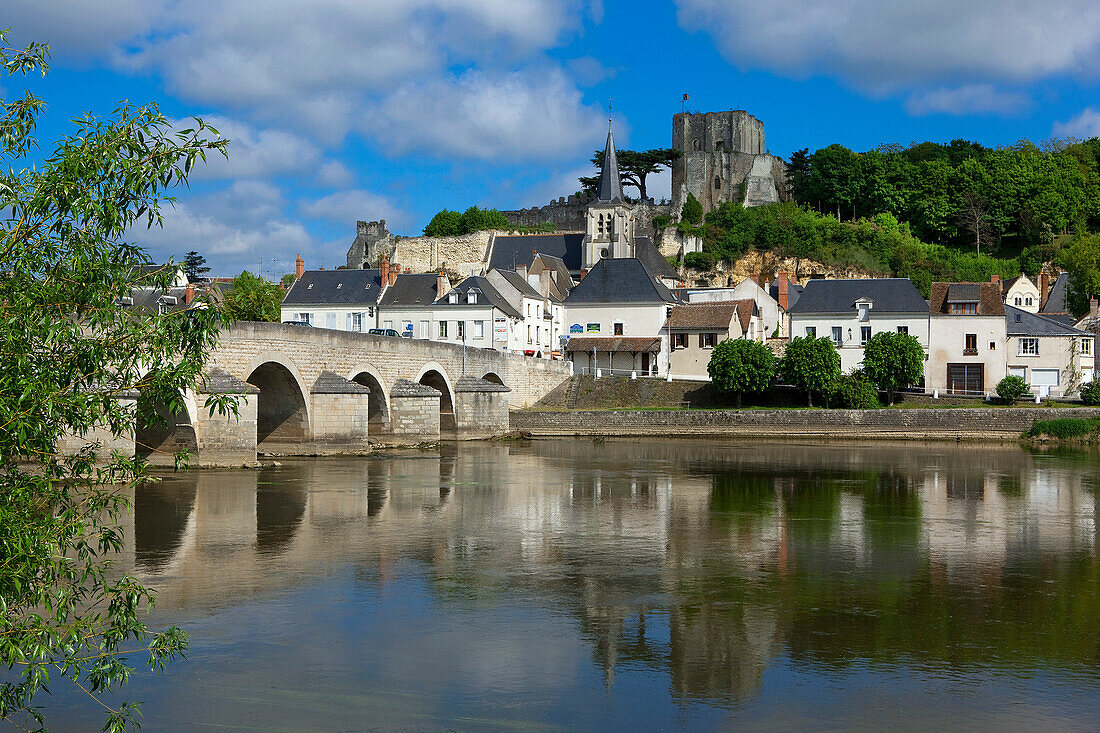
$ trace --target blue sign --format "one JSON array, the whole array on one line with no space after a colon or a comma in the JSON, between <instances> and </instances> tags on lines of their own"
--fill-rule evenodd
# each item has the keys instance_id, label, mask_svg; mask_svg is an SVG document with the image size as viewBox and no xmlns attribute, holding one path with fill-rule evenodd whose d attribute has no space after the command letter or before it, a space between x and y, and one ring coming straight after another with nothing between
<instances>
[{"instance_id":1,"label":"blue sign","mask_svg":"<svg viewBox=\"0 0 1100 733\"><path fill-rule=\"evenodd\" d=\"M585 328L580 324L572 324L570 327L570 333L583 333Z\"/></svg>"}]
</instances>

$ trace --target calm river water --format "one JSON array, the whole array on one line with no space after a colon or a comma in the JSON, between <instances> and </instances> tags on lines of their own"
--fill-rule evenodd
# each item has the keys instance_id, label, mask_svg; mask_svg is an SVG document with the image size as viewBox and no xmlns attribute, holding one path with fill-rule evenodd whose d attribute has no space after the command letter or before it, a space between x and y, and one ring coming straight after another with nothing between
<instances>
[{"instance_id":1,"label":"calm river water","mask_svg":"<svg viewBox=\"0 0 1100 733\"><path fill-rule=\"evenodd\" d=\"M262 471L199 471L174 475L138 493L125 566L160 592L153 625L180 624L192 637L190 657L159 677L137 674L126 696L143 701L145 730L239 729L260 730L723 729L747 724L759 729L903 729L1096 730L1100 725L1100 574L1096 533L1100 458L1086 453L1042 454L1011 448L916 444L804 445L704 440L563 441L445 446L439 452L350 459L302 459ZM99 729L100 715L83 702L62 695L50 702L48 723L58 730Z\"/></svg>"}]
</instances>

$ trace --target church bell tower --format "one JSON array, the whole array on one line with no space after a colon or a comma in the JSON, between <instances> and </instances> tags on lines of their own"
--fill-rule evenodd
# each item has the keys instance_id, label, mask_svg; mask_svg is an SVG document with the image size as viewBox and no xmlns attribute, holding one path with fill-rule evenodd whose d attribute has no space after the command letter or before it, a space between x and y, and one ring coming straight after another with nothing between
<instances>
[{"instance_id":1,"label":"church bell tower","mask_svg":"<svg viewBox=\"0 0 1100 733\"><path fill-rule=\"evenodd\" d=\"M582 247L583 261L582 266L589 270L602 258L634 258L634 218L623 196L610 118L609 127L601 172L597 187L595 200L589 203L586 218L586 231Z\"/></svg>"}]
</instances>

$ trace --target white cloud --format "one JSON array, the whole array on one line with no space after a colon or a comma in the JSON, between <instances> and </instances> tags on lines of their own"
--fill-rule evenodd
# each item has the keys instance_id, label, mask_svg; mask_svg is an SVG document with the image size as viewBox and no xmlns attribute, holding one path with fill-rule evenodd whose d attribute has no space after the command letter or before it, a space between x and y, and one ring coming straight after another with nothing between
<instances>
[{"instance_id":1,"label":"white cloud","mask_svg":"<svg viewBox=\"0 0 1100 733\"><path fill-rule=\"evenodd\" d=\"M320 166L321 152L317 146L302 137L282 130L258 128L223 116L212 115L203 117L204 121L213 126L223 138L229 140L228 160L219 153L207 155L207 165L197 165L193 173L193 179L254 178L263 178L275 175L306 173ZM190 120L179 120L174 123L177 127L191 126Z\"/></svg>"},{"instance_id":2,"label":"white cloud","mask_svg":"<svg viewBox=\"0 0 1100 733\"><path fill-rule=\"evenodd\" d=\"M677 0L680 24L686 28L708 32L727 59L743 68L762 68L799 77L831 73L865 89L887 90L916 83L974 81L1028 81L1056 74L1093 74L1100 57L1100 5L1093 0L965 0L794 0L784 3L761 3L754 0Z\"/></svg>"},{"instance_id":3,"label":"white cloud","mask_svg":"<svg viewBox=\"0 0 1100 733\"><path fill-rule=\"evenodd\" d=\"M341 161L329 160L322 165L318 170L316 178L316 183L321 186L328 187L343 187L348 185L354 180L354 176L351 170Z\"/></svg>"},{"instance_id":4,"label":"white cloud","mask_svg":"<svg viewBox=\"0 0 1100 733\"><path fill-rule=\"evenodd\" d=\"M3 0L3 25L12 29L11 41L20 45L30 41L49 43L52 56L71 57L102 53L113 46L144 34L157 23L166 20L166 2L162 0L97 0L93 2L74 2L70 0Z\"/></svg>"},{"instance_id":5,"label":"white cloud","mask_svg":"<svg viewBox=\"0 0 1100 733\"><path fill-rule=\"evenodd\" d=\"M363 132L374 136L387 152L398 154L413 150L427 150L436 154L493 160L521 159L526 160L544 159L591 149L602 137L603 113L597 106L583 106L579 90L556 68L537 71L496 74L468 71L455 78L403 85L364 116Z\"/></svg>"},{"instance_id":6,"label":"white cloud","mask_svg":"<svg viewBox=\"0 0 1100 733\"><path fill-rule=\"evenodd\" d=\"M349 190L333 193L316 200L300 203L299 208L302 213L309 217L346 225L351 228L357 220L368 221L386 219L391 229L400 229L408 224L408 215L392 204L388 199L364 190Z\"/></svg>"},{"instance_id":7,"label":"white cloud","mask_svg":"<svg viewBox=\"0 0 1100 733\"><path fill-rule=\"evenodd\" d=\"M972 84L953 88L943 88L914 93L906 100L906 109L910 114L918 116L939 113L953 115L992 114L1010 115L1025 112L1030 108L1031 100L1026 94L1000 91L990 84Z\"/></svg>"},{"instance_id":8,"label":"white cloud","mask_svg":"<svg viewBox=\"0 0 1100 733\"><path fill-rule=\"evenodd\" d=\"M1053 130L1055 136L1062 137L1072 137L1087 138L1100 137L1100 111L1092 107L1088 107L1071 120L1064 122L1055 123Z\"/></svg>"}]
</instances>

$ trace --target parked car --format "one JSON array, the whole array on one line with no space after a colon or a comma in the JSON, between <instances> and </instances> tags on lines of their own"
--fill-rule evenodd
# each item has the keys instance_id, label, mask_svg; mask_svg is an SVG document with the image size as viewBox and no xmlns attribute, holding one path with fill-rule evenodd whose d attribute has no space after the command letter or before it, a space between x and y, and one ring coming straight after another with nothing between
<instances>
[{"instance_id":1,"label":"parked car","mask_svg":"<svg viewBox=\"0 0 1100 733\"><path fill-rule=\"evenodd\" d=\"M300 326L311 327L311 324L307 321L287 320L289 321L283 321L283 325L291 325Z\"/></svg>"},{"instance_id":2,"label":"parked car","mask_svg":"<svg viewBox=\"0 0 1100 733\"><path fill-rule=\"evenodd\" d=\"M389 329L373 328L368 330L368 334L372 335L376 335L394 337L400 337L400 334L394 329Z\"/></svg>"}]
</instances>

